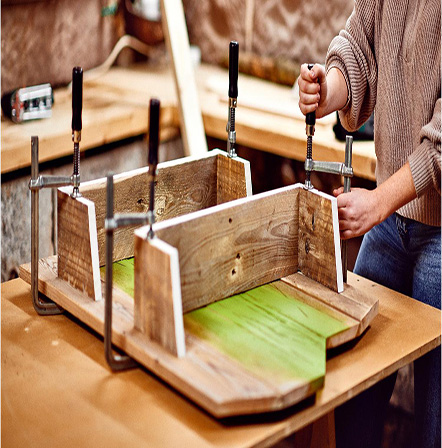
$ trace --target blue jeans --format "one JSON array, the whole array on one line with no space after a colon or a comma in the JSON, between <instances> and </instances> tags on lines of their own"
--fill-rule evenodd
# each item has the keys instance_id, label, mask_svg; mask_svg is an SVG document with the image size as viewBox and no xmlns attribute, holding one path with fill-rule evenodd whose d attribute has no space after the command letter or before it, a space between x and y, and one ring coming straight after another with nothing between
<instances>
[{"instance_id":1,"label":"blue jeans","mask_svg":"<svg viewBox=\"0 0 442 448\"><path fill-rule=\"evenodd\" d=\"M365 235L359 252L354 271L357 274L437 308L441 310L441 228L430 226L393 214L386 220L372 229ZM396 378L395 373L336 409L335 413L336 431L336 448L374 447L379 448L381 445L384 420ZM441 447L441 351L439 347L414 362L415 413L416 441L410 446L424 448Z\"/></svg>"}]
</instances>

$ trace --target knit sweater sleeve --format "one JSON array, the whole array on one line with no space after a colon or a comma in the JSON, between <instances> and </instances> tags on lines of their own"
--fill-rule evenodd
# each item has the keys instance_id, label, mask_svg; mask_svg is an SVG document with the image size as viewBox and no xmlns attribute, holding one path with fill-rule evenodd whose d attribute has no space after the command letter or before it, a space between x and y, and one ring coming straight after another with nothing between
<instances>
[{"instance_id":1,"label":"knit sweater sleeve","mask_svg":"<svg viewBox=\"0 0 442 448\"><path fill-rule=\"evenodd\" d=\"M348 20L345 28L331 41L326 58L326 72L335 67L341 71L347 84L348 96L347 104L339 113L342 125L349 131L355 131L369 118L373 111L376 102L377 80L377 64L374 52L374 37L377 0L356 0L354 9Z\"/></svg>"},{"instance_id":2,"label":"knit sweater sleeve","mask_svg":"<svg viewBox=\"0 0 442 448\"><path fill-rule=\"evenodd\" d=\"M420 133L420 144L408 158L417 195L420 196L429 188L433 187L441 194L441 99L439 98L436 102L433 115L431 121L423 127Z\"/></svg>"}]
</instances>

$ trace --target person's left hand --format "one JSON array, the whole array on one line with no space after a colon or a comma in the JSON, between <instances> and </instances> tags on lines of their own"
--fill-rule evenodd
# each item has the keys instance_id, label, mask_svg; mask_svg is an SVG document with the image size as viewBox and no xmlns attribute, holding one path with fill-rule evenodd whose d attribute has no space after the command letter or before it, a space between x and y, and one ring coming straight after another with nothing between
<instances>
[{"instance_id":1,"label":"person's left hand","mask_svg":"<svg viewBox=\"0 0 442 448\"><path fill-rule=\"evenodd\" d=\"M333 191L334 196L337 197L339 224L341 239L347 239L356 237L366 233L373 227L382 221L381 213L380 213L376 190L368 190L359 188L355 188L347 193L343 193L343 187Z\"/></svg>"}]
</instances>

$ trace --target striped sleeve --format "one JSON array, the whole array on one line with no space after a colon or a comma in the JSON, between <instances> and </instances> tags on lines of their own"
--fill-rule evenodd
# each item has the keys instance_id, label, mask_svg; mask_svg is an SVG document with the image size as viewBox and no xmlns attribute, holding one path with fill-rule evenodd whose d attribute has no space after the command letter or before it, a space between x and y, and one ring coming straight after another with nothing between
<instances>
[{"instance_id":1,"label":"striped sleeve","mask_svg":"<svg viewBox=\"0 0 442 448\"><path fill-rule=\"evenodd\" d=\"M422 128L420 135L420 144L412 154L408 158L417 195L420 196L429 188L434 187L440 195L441 191L441 99L439 98L436 102L433 116L430 122Z\"/></svg>"},{"instance_id":2,"label":"striped sleeve","mask_svg":"<svg viewBox=\"0 0 442 448\"><path fill-rule=\"evenodd\" d=\"M375 19L377 4L377 0L356 1L354 9L347 22L345 29L340 32L338 36L333 39L329 47L326 59L326 68L327 72L334 67L341 71L347 84L348 96L347 104L339 113L341 122L348 131L357 130L372 114L376 102L377 80L377 64L374 52L374 35Z\"/></svg>"}]
</instances>

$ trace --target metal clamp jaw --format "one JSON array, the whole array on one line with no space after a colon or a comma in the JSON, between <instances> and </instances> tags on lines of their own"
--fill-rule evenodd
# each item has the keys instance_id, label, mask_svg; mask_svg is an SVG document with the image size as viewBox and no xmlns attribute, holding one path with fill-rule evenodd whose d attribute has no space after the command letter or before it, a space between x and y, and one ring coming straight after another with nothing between
<instances>
[{"instance_id":1,"label":"metal clamp jaw","mask_svg":"<svg viewBox=\"0 0 442 448\"><path fill-rule=\"evenodd\" d=\"M352 158L352 149L353 137L346 135L345 158L345 163L336 162L316 161L312 158L306 157L304 166L307 173L309 173L313 171L329 173L344 176L344 193L349 192L351 187L351 177L353 177ZM347 252L347 241L345 240L341 242L342 267L343 271L343 278L344 282L347 282L347 263L348 259ZM306 176L307 179L305 185L305 189L312 189L313 186L310 180L310 176Z\"/></svg>"}]
</instances>

